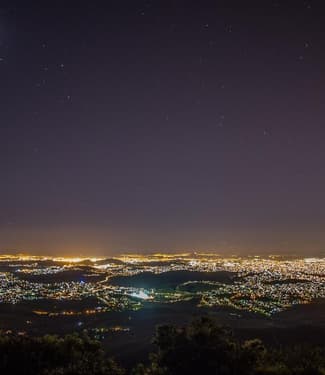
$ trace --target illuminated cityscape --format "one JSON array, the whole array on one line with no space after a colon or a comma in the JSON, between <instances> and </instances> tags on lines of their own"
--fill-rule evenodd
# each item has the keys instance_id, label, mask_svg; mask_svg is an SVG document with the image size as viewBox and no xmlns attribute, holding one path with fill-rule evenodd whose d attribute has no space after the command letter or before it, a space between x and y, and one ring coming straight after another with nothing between
<instances>
[{"instance_id":1,"label":"illuminated cityscape","mask_svg":"<svg viewBox=\"0 0 325 375\"><path fill-rule=\"evenodd\" d=\"M56 316L73 315L89 315L112 311L139 310L147 304L161 303L165 304L193 300L199 308L221 306L259 314L268 317L296 305L310 303L320 298L325 298L325 258L288 259L271 256L266 258L258 257L240 257L236 256L224 258L215 254L186 253L180 254L124 255L108 259L102 258L70 258L38 257L22 255L10 256L3 255L0 259L0 304L17 304L28 301L54 300L61 301L78 301L93 298L97 301L93 308L57 311L45 311L35 307L34 313L38 315ZM156 277L166 277L167 283L154 281Z\"/></svg>"}]
</instances>

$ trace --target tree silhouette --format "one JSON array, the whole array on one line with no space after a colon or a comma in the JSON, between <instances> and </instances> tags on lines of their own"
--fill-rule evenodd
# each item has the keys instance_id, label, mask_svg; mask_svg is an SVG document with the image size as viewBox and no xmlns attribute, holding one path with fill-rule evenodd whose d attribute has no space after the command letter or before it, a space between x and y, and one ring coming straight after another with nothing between
<instances>
[{"instance_id":1,"label":"tree silhouette","mask_svg":"<svg viewBox=\"0 0 325 375\"><path fill-rule=\"evenodd\" d=\"M153 341L157 348L156 352L151 355L149 366L141 364L135 368L133 374L138 375L190 375L194 374L215 375L325 375L325 348L318 348L288 347L275 350L266 348L260 340L256 339L241 342L234 337L232 331L219 325L211 318L205 317L194 321L186 327L163 326L158 327Z\"/></svg>"},{"instance_id":2,"label":"tree silhouette","mask_svg":"<svg viewBox=\"0 0 325 375\"><path fill-rule=\"evenodd\" d=\"M19 336L0 336L0 374L35 375L64 375L120 375L124 373L122 369L112 360L107 358L99 343L85 335L81 336L74 334L60 338L56 336L45 336L40 338Z\"/></svg>"},{"instance_id":3,"label":"tree silhouette","mask_svg":"<svg viewBox=\"0 0 325 375\"><path fill-rule=\"evenodd\" d=\"M170 325L161 326L157 328L153 341L156 347L156 351L150 355L147 365L139 364L131 371L132 375L233 375L325 375L325 347L317 347L302 345L291 346L279 348L266 348L259 339L239 341L228 328L218 325L216 321L207 317L202 317L183 327L177 327ZM50 335L42 337L34 337L0 334L0 374L21 375L122 375L127 373L111 359L107 355L99 342L90 338L84 334L74 334L61 337Z\"/></svg>"}]
</instances>

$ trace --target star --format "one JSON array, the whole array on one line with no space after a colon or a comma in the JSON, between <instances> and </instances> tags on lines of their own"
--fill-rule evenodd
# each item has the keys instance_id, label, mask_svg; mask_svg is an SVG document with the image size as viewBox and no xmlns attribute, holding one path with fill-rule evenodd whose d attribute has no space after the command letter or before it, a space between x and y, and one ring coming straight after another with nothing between
<instances>
[{"instance_id":1,"label":"star","mask_svg":"<svg viewBox=\"0 0 325 375\"><path fill-rule=\"evenodd\" d=\"M264 129L263 134L265 137L268 136L270 136L270 133L268 129Z\"/></svg>"}]
</instances>

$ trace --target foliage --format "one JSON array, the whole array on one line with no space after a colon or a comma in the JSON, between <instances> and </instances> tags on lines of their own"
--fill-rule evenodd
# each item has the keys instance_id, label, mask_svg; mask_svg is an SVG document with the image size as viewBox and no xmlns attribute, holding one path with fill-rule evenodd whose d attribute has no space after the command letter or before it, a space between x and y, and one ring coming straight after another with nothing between
<instances>
[{"instance_id":1,"label":"foliage","mask_svg":"<svg viewBox=\"0 0 325 375\"><path fill-rule=\"evenodd\" d=\"M131 375L190 375L195 374L212 375L325 375L325 347L314 347L302 345L292 347L268 348L258 339L243 341L236 339L230 329L218 325L215 320L203 317L184 327L178 327L167 325L158 327L153 340L156 347L155 352L151 354L146 364L139 364L131 371ZM84 335L73 334L62 337L54 336L34 337L10 335L0 335L0 374L25 375L121 375L127 373L107 356L100 343Z\"/></svg>"},{"instance_id":2,"label":"foliage","mask_svg":"<svg viewBox=\"0 0 325 375\"><path fill-rule=\"evenodd\" d=\"M115 362L107 358L99 343L85 335L78 335L74 334L60 338L57 336L45 336L40 338L23 336L0 336L0 374L39 375L103 375L107 374L114 375L120 375L124 372L117 366Z\"/></svg>"},{"instance_id":3,"label":"foliage","mask_svg":"<svg viewBox=\"0 0 325 375\"><path fill-rule=\"evenodd\" d=\"M325 375L325 348L309 347L288 347L275 350L267 349L260 340L256 339L241 342L234 337L231 331L217 324L214 320L205 317L195 321L187 326L179 328L172 326L164 326L158 327L154 340L157 350L151 356L149 366L139 365L134 369L134 375L189 375L193 374L240 375Z\"/></svg>"}]
</instances>

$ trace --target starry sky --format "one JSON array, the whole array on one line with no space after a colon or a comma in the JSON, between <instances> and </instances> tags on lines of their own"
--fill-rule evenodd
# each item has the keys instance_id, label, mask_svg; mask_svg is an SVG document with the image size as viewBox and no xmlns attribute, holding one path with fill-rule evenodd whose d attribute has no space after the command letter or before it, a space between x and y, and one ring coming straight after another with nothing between
<instances>
[{"instance_id":1,"label":"starry sky","mask_svg":"<svg viewBox=\"0 0 325 375\"><path fill-rule=\"evenodd\" d=\"M53 2L1 5L0 13L0 248L2 252L17 251L47 254L75 254L98 255L129 251L141 252L199 250L232 253L301 253L309 256L322 253L325 248L325 146L325 13L321 1L199 1L121 0L102 3L90 2L75 7Z\"/></svg>"}]
</instances>

